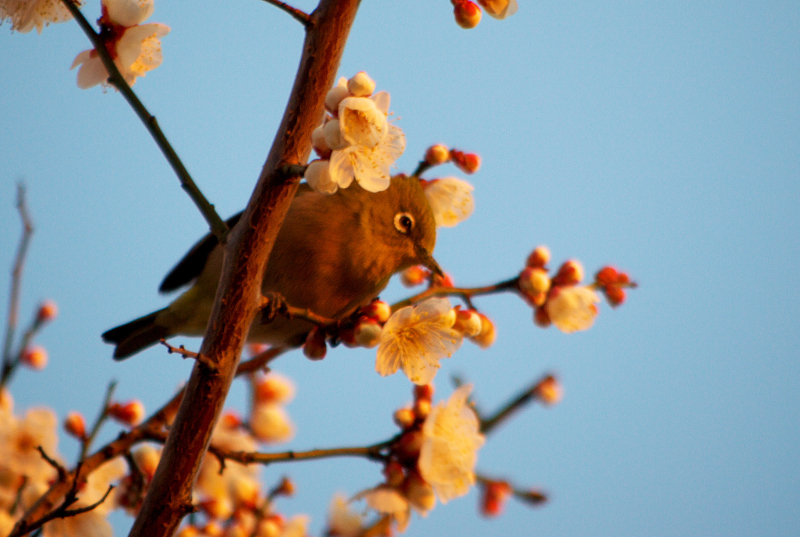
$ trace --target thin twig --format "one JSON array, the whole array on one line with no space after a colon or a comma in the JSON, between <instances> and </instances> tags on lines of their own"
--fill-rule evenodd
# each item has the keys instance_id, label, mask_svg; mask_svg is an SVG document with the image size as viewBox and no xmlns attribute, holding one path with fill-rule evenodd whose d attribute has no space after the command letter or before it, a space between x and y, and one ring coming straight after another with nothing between
<instances>
[{"instance_id":1,"label":"thin twig","mask_svg":"<svg viewBox=\"0 0 800 537\"><path fill-rule=\"evenodd\" d=\"M12 272L11 289L9 303L9 308L4 345L2 372L0 376L0 387L6 386L19 360L19 357L25 348L21 348L17 356L12 358L12 347L14 335L18 321L21 283L25 260L34 228L25 201L25 186L20 182L17 186L17 207L22 222L23 230L18 247Z\"/></svg>"},{"instance_id":2,"label":"thin twig","mask_svg":"<svg viewBox=\"0 0 800 537\"><path fill-rule=\"evenodd\" d=\"M480 420L480 431L485 434L489 433L496 427L535 398L543 379L550 377L550 374L534 382L529 388L522 391L514 398L509 401L502 407L490 418Z\"/></svg>"},{"instance_id":3,"label":"thin twig","mask_svg":"<svg viewBox=\"0 0 800 537\"><path fill-rule=\"evenodd\" d=\"M275 6L287 13L306 27L310 26L310 19L309 15L302 11L287 4L287 3L276 0L262 0L267 3Z\"/></svg>"},{"instance_id":4,"label":"thin twig","mask_svg":"<svg viewBox=\"0 0 800 537\"><path fill-rule=\"evenodd\" d=\"M112 399L117 382L112 380L108 385L100 412L90 432L82 442L81 450L78 459L78 463L84 460L93 441L96 437L102 425L108 417L108 409Z\"/></svg>"},{"instance_id":5,"label":"thin twig","mask_svg":"<svg viewBox=\"0 0 800 537\"><path fill-rule=\"evenodd\" d=\"M471 298L475 296L492 294L509 291L513 291L517 289L518 278L516 277L491 285L482 287L468 288L432 287L411 297L391 305L392 311L420 302L425 299L432 297L445 296L458 296L465 300L466 303L471 306Z\"/></svg>"},{"instance_id":6,"label":"thin twig","mask_svg":"<svg viewBox=\"0 0 800 537\"><path fill-rule=\"evenodd\" d=\"M181 185L206 219L211 231L221 244L225 244L228 227L199 189L159 126L155 117L150 114L120 73L104 43L98 34L83 15L78 6L73 0L61 0L77 21L93 45L109 75L108 82L119 90L145 126L180 180Z\"/></svg>"}]
</instances>

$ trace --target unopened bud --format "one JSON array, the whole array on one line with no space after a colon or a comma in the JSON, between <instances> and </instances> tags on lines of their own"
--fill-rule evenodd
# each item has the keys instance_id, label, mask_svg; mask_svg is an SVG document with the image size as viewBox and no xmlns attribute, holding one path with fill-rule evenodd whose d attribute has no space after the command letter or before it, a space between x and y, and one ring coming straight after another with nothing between
<instances>
[{"instance_id":1,"label":"unopened bud","mask_svg":"<svg viewBox=\"0 0 800 537\"><path fill-rule=\"evenodd\" d=\"M480 333L482 326L481 318L475 310L461 310L459 308L456 312L456 320L453 326L453 329L468 337L472 337L476 336Z\"/></svg>"},{"instance_id":2,"label":"unopened bud","mask_svg":"<svg viewBox=\"0 0 800 537\"><path fill-rule=\"evenodd\" d=\"M45 368L48 362L48 355L46 350L40 346L34 346L25 350L22 357L22 363L34 370L41 370Z\"/></svg>"},{"instance_id":3,"label":"unopened bud","mask_svg":"<svg viewBox=\"0 0 800 537\"><path fill-rule=\"evenodd\" d=\"M113 403L109 406L108 411L109 416L110 416L119 422L131 426L136 426L142 421L145 411L143 404L137 400L133 400L124 404L117 403Z\"/></svg>"},{"instance_id":4,"label":"unopened bud","mask_svg":"<svg viewBox=\"0 0 800 537\"><path fill-rule=\"evenodd\" d=\"M393 419L396 424L403 429L406 429L412 426L415 421L415 414L413 410L409 408L401 408L394 412Z\"/></svg>"},{"instance_id":5,"label":"unopened bud","mask_svg":"<svg viewBox=\"0 0 800 537\"><path fill-rule=\"evenodd\" d=\"M427 399L420 399L414 402L414 413L417 419L424 420L429 416L432 409L432 402Z\"/></svg>"},{"instance_id":6,"label":"unopened bud","mask_svg":"<svg viewBox=\"0 0 800 537\"><path fill-rule=\"evenodd\" d=\"M288 378L273 372L258 379L255 384L255 400L260 403L264 402L285 403L291 400L294 396L295 388L293 383Z\"/></svg>"},{"instance_id":7,"label":"unopened bud","mask_svg":"<svg viewBox=\"0 0 800 537\"><path fill-rule=\"evenodd\" d=\"M603 291L609 303L612 307L616 307L625 302L626 296L625 290L617 286L613 285L608 285L603 288Z\"/></svg>"},{"instance_id":8,"label":"unopened bud","mask_svg":"<svg viewBox=\"0 0 800 537\"><path fill-rule=\"evenodd\" d=\"M348 80L347 87L348 90L351 95L357 97L368 97L375 91L375 82L363 71L358 73Z\"/></svg>"},{"instance_id":9,"label":"unopened bud","mask_svg":"<svg viewBox=\"0 0 800 537\"><path fill-rule=\"evenodd\" d=\"M630 280L628 274L623 272L619 272L617 276L617 283L620 284L629 284Z\"/></svg>"},{"instance_id":10,"label":"unopened bud","mask_svg":"<svg viewBox=\"0 0 800 537\"><path fill-rule=\"evenodd\" d=\"M480 22L482 15L480 7L470 0L452 0L454 7L454 14L457 24L464 29L470 29L475 27Z\"/></svg>"},{"instance_id":11,"label":"unopened bud","mask_svg":"<svg viewBox=\"0 0 800 537\"><path fill-rule=\"evenodd\" d=\"M448 273L444 273L443 275L435 274L432 279L432 286L434 287L451 288L455 287L454 282L452 278Z\"/></svg>"},{"instance_id":12,"label":"unopened bud","mask_svg":"<svg viewBox=\"0 0 800 537\"><path fill-rule=\"evenodd\" d=\"M223 537L224 534L224 530L220 524L213 520L207 523L203 526L202 531L203 537Z\"/></svg>"},{"instance_id":13,"label":"unopened bud","mask_svg":"<svg viewBox=\"0 0 800 537\"><path fill-rule=\"evenodd\" d=\"M569 260L562 264L553 280L553 285L568 286L576 285L581 282L584 276L584 269L580 262L576 260Z\"/></svg>"},{"instance_id":14,"label":"unopened bud","mask_svg":"<svg viewBox=\"0 0 800 537\"><path fill-rule=\"evenodd\" d=\"M540 401L547 405L551 405L560 402L563 397L563 390L561 385L556 378L551 375L541 381L536 388L536 394Z\"/></svg>"},{"instance_id":15,"label":"unopened bud","mask_svg":"<svg viewBox=\"0 0 800 537\"><path fill-rule=\"evenodd\" d=\"M533 320L536 325L543 328L548 328L551 324L551 320L548 313L544 307L538 306L534 311Z\"/></svg>"},{"instance_id":16,"label":"unopened bud","mask_svg":"<svg viewBox=\"0 0 800 537\"><path fill-rule=\"evenodd\" d=\"M296 491L296 487L293 481L287 477L284 476L278 486L274 490L274 494L283 496L290 497L294 495Z\"/></svg>"},{"instance_id":17,"label":"unopened bud","mask_svg":"<svg viewBox=\"0 0 800 537\"><path fill-rule=\"evenodd\" d=\"M40 305L37 312L36 323L42 323L54 320L58 313L58 309L56 303L51 300L47 300Z\"/></svg>"},{"instance_id":18,"label":"unopened bud","mask_svg":"<svg viewBox=\"0 0 800 537\"><path fill-rule=\"evenodd\" d=\"M400 279L401 277L401 283L406 287L413 287L422 284L428 279L430 272L421 265L417 265L408 268L401 272Z\"/></svg>"},{"instance_id":19,"label":"unopened bud","mask_svg":"<svg viewBox=\"0 0 800 537\"><path fill-rule=\"evenodd\" d=\"M374 300L368 305L361 309L362 314L373 319L379 323L384 323L388 320L392 313L390 305L384 301L378 300Z\"/></svg>"},{"instance_id":20,"label":"unopened bud","mask_svg":"<svg viewBox=\"0 0 800 537\"><path fill-rule=\"evenodd\" d=\"M481 320L481 331L475 336L470 339L482 348L487 348L493 344L496 338L496 330L493 322L488 317L481 313L478 313Z\"/></svg>"},{"instance_id":21,"label":"unopened bud","mask_svg":"<svg viewBox=\"0 0 800 537\"><path fill-rule=\"evenodd\" d=\"M71 435L79 439L84 439L86 436L86 425L84 417L79 412L69 412L66 417L63 424L64 429Z\"/></svg>"},{"instance_id":22,"label":"unopened bud","mask_svg":"<svg viewBox=\"0 0 800 537\"><path fill-rule=\"evenodd\" d=\"M349 91L345 85L339 85L335 86L327 92L325 100L325 107L327 111L336 116L338 113L339 106L342 100L351 96Z\"/></svg>"},{"instance_id":23,"label":"unopened bud","mask_svg":"<svg viewBox=\"0 0 800 537\"><path fill-rule=\"evenodd\" d=\"M221 416L219 422L220 427L230 430L239 428L242 424L242 420L238 413L234 411L229 410L224 412Z\"/></svg>"},{"instance_id":24,"label":"unopened bud","mask_svg":"<svg viewBox=\"0 0 800 537\"><path fill-rule=\"evenodd\" d=\"M612 285L617 283L618 274L617 270L613 267L609 266L605 266L596 273L595 278L596 283L601 286Z\"/></svg>"},{"instance_id":25,"label":"unopened bud","mask_svg":"<svg viewBox=\"0 0 800 537\"><path fill-rule=\"evenodd\" d=\"M419 456L420 451L424 439L421 431L417 430L413 430L403 434L400 439L395 445L395 452L401 460L408 460L406 461L416 460Z\"/></svg>"},{"instance_id":26,"label":"unopened bud","mask_svg":"<svg viewBox=\"0 0 800 537\"><path fill-rule=\"evenodd\" d=\"M476 173L480 167L481 161L479 155L472 153L465 153L459 150L451 149L450 155L453 162L459 169L468 174Z\"/></svg>"},{"instance_id":27,"label":"unopened bud","mask_svg":"<svg viewBox=\"0 0 800 537\"><path fill-rule=\"evenodd\" d=\"M328 159L331 154L331 149L327 145L325 141L324 126L320 125L312 131L312 146L317 155L324 159Z\"/></svg>"},{"instance_id":28,"label":"unopened bud","mask_svg":"<svg viewBox=\"0 0 800 537\"><path fill-rule=\"evenodd\" d=\"M429 147L426 151L424 159L428 165L433 166L444 164L450 160L450 153L448 148L441 144L437 144Z\"/></svg>"},{"instance_id":29,"label":"unopened bud","mask_svg":"<svg viewBox=\"0 0 800 537\"><path fill-rule=\"evenodd\" d=\"M432 401L434 393L434 388L432 384L426 384L422 385L415 385L413 392L414 396L414 400L423 400Z\"/></svg>"},{"instance_id":30,"label":"unopened bud","mask_svg":"<svg viewBox=\"0 0 800 537\"><path fill-rule=\"evenodd\" d=\"M361 347L370 348L377 346L380 341L382 330L381 325L373 319L366 317L364 317L357 323L354 329L354 338L356 343Z\"/></svg>"},{"instance_id":31,"label":"unopened bud","mask_svg":"<svg viewBox=\"0 0 800 537\"><path fill-rule=\"evenodd\" d=\"M526 262L526 266L531 267L541 268L545 267L550 260L551 255L549 250L546 246L543 245L536 247L533 251L528 257Z\"/></svg>"},{"instance_id":32,"label":"unopened bud","mask_svg":"<svg viewBox=\"0 0 800 537\"><path fill-rule=\"evenodd\" d=\"M519 279L519 285L521 289L532 295L543 293L547 293L550 289L551 283L550 279L544 269L538 268L526 267L521 273Z\"/></svg>"},{"instance_id":33,"label":"unopened bud","mask_svg":"<svg viewBox=\"0 0 800 537\"><path fill-rule=\"evenodd\" d=\"M233 513L233 508L229 501L225 499L216 497L211 497L200 502L200 509L209 517L213 519L224 520L228 519Z\"/></svg>"},{"instance_id":34,"label":"unopened bud","mask_svg":"<svg viewBox=\"0 0 800 537\"><path fill-rule=\"evenodd\" d=\"M332 150L339 150L347 147L349 143L342 134L339 120L333 119L326 123L323 128L323 133L325 144Z\"/></svg>"},{"instance_id":35,"label":"unopened bud","mask_svg":"<svg viewBox=\"0 0 800 537\"><path fill-rule=\"evenodd\" d=\"M305 343L303 347L303 351L306 357L312 360L320 360L324 358L327 350L324 331L320 330L318 326L311 330L307 336Z\"/></svg>"},{"instance_id":36,"label":"unopened bud","mask_svg":"<svg viewBox=\"0 0 800 537\"><path fill-rule=\"evenodd\" d=\"M135 451L133 456L137 466L145 477L146 481L151 481L154 475L160 459L160 451L151 445L144 445Z\"/></svg>"},{"instance_id":37,"label":"unopened bud","mask_svg":"<svg viewBox=\"0 0 800 537\"><path fill-rule=\"evenodd\" d=\"M484 516L489 517L498 516L502 511L507 499L512 492L512 488L507 482L501 481L489 481L483 488L483 494L481 500L481 512Z\"/></svg>"}]
</instances>

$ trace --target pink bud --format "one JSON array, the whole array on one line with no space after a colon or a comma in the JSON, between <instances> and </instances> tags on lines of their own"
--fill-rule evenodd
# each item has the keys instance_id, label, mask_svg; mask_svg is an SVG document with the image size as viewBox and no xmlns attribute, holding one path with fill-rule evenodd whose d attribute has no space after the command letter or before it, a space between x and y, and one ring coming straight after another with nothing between
<instances>
[{"instance_id":1,"label":"pink bud","mask_svg":"<svg viewBox=\"0 0 800 537\"><path fill-rule=\"evenodd\" d=\"M475 27L480 22L482 15L481 10L477 4L469 0L452 0L454 7L454 14L457 24L464 29L470 29Z\"/></svg>"},{"instance_id":2,"label":"pink bud","mask_svg":"<svg viewBox=\"0 0 800 537\"><path fill-rule=\"evenodd\" d=\"M608 285L603 288L603 291L609 303L612 307L616 307L624 303L626 296L625 290L617 286L613 285Z\"/></svg>"},{"instance_id":3,"label":"pink bud","mask_svg":"<svg viewBox=\"0 0 800 537\"><path fill-rule=\"evenodd\" d=\"M496 332L494 324L488 317L481 313L478 313L481 319L481 330L479 334L471 338L472 341L483 348L487 348L493 344L496 338Z\"/></svg>"},{"instance_id":4,"label":"pink bud","mask_svg":"<svg viewBox=\"0 0 800 537\"><path fill-rule=\"evenodd\" d=\"M303 351L306 357L312 360L320 360L324 358L326 354L326 350L325 333L317 327L314 327L309 333L303 347Z\"/></svg>"},{"instance_id":5,"label":"pink bud","mask_svg":"<svg viewBox=\"0 0 800 537\"><path fill-rule=\"evenodd\" d=\"M430 273L427 269L420 265L414 266L405 269L401 274L401 283L406 287L413 287L424 283L428 278Z\"/></svg>"},{"instance_id":6,"label":"pink bud","mask_svg":"<svg viewBox=\"0 0 800 537\"><path fill-rule=\"evenodd\" d=\"M618 274L616 269L610 266L605 266L597 272L595 276L595 280L598 284L602 286L615 284L617 282Z\"/></svg>"},{"instance_id":7,"label":"pink bud","mask_svg":"<svg viewBox=\"0 0 800 537\"><path fill-rule=\"evenodd\" d=\"M476 173L480 167L481 162L479 155L472 153L466 153L452 148L450 155L453 162L459 169L468 174Z\"/></svg>"},{"instance_id":8,"label":"pink bud","mask_svg":"<svg viewBox=\"0 0 800 537\"><path fill-rule=\"evenodd\" d=\"M143 404L137 400L133 400L124 404L117 403L113 403L109 406L108 411L109 416L126 425L135 426L140 423L144 416L145 410Z\"/></svg>"},{"instance_id":9,"label":"pink bud","mask_svg":"<svg viewBox=\"0 0 800 537\"><path fill-rule=\"evenodd\" d=\"M403 429L406 429L412 426L416 418L413 410L409 408L401 408L394 412L393 418L396 424Z\"/></svg>"},{"instance_id":10,"label":"pink bud","mask_svg":"<svg viewBox=\"0 0 800 537\"><path fill-rule=\"evenodd\" d=\"M79 439L84 439L86 435L86 425L84 417L79 412L69 412L66 417L63 424L64 429L71 435Z\"/></svg>"},{"instance_id":11,"label":"pink bud","mask_svg":"<svg viewBox=\"0 0 800 537\"><path fill-rule=\"evenodd\" d=\"M557 404L563 397L563 390L560 384L556 378L551 375L543 379L536 388L536 394L540 401L547 405Z\"/></svg>"},{"instance_id":12,"label":"pink bud","mask_svg":"<svg viewBox=\"0 0 800 537\"><path fill-rule=\"evenodd\" d=\"M379 323L384 323L388 320L392 313L391 308L388 303L380 300L374 300L368 305L362 308L362 314L373 319Z\"/></svg>"},{"instance_id":13,"label":"pink bud","mask_svg":"<svg viewBox=\"0 0 800 537\"><path fill-rule=\"evenodd\" d=\"M40 305L37 314L37 323L42 323L54 320L58 313L58 309L56 303L51 300L47 300Z\"/></svg>"},{"instance_id":14,"label":"pink bud","mask_svg":"<svg viewBox=\"0 0 800 537\"><path fill-rule=\"evenodd\" d=\"M536 247L527 259L526 265L530 267L534 267L541 268L545 267L550 260L551 255L549 249L545 246L541 245L541 246Z\"/></svg>"},{"instance_id":15,"label":"pink bud","mask_svg":"<svg viewBox=\"0 0 800 537\"><path fill-rule=\"evenodd\" d=\"M22 363L34 370L41 370L45 368L48 362L48 355L46 350L40 346L34 346L25 350L22 357Z\"/></svg>"},{"instance_id":16,"label":"pink bud","mask_svg":"<svg viewBox=\"0 0 800 537\"><path fill-rule=\"evenodd\" d=\"M568 286L576 285L582 281L584 276L584 272L583 267L579 261L575 260L569 260L562 264L553 280L553 285Z\"/></svg>"},{"instance_id":17,"label":"pink bud","mask_svg":"<svg viewBox=\"0 0 800 537\"><path fill-rule=\"evenodd\" d=\"M497 516L501 513L506 501L512 492L512 488L507 482L501 481L491 481L486 483L483 489L483 494L481 500L481 512L484 516L489 517Z\"/></svg>"}]
</instances>

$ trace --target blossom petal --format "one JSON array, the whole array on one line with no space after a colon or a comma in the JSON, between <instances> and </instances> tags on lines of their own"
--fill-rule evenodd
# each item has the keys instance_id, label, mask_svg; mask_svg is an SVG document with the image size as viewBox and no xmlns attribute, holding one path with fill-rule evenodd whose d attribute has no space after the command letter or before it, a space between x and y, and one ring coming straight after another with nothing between
<instances>
[{"instance_id":1,"label":"blossom petal","mask_svg":"<svg viewBox=\"0 0 800 537\"><path fill-rule=\"evenodd\" d=\"M109 18L119 26L132 27L140 24L152 15L154 8L154 4L153 0L103 0L102 4L107 10Z\"/></svg>"},{"instance_id":2,"label":"blossom petal","mask_svg":"<svg viewBox=\"0 0 800 537\"><path fill-rule=\"evenodd\" d=\"M472 193L474 187L467 182L454 177L448 177L432 181L425 188L425 194L434 215L436 225L442 227L452 227L468 218L474 210L474 199Z\"/></svg>"}]
</instances>

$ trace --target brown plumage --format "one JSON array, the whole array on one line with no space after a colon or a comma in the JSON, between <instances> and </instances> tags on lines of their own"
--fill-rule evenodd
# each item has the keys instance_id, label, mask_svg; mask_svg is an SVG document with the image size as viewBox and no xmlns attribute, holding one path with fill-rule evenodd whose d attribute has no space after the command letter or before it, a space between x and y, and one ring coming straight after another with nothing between
<instances>
[{"instance_id":1,"label":"brown plumage","mask_svg":"<svg viewBox=\"0 0 800 537\"><path fill-rule=\"evenodd\" d=\"M327 318L342 318L373 299L384 289L393 274L415 264L423 264L435 271L440 271L432 256L436 234L434 218L418 179L397 176L386 191L371 194L355 184L332 195L318 194L304 184L300 186L276 240L265 271L262 291L280 294L290 306L308 309ZM193 282L191 287L167 307L107 331L102 336L105 341L116 345L114 359L123 359L166 338L177 335L199 336L204 333L211 310L222 265L222 250L213 236L207 235L193 247L165 278L160 287L160 292L169 292ZM251 327L248 340L283 346L298 346L313 325L298 319L277 318L266 325L258 314ZM229 225L235 224L240 214L228 220Z\"/></svg>"}]
</instances>

